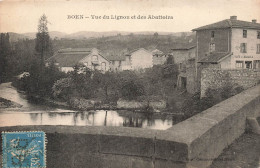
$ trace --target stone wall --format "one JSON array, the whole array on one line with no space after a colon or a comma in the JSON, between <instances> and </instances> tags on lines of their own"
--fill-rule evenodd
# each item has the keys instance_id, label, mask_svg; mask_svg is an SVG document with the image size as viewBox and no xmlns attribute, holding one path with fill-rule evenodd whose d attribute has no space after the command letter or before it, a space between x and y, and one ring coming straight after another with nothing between
<instances>
[{"instance_id":1,"label":"stone wall","mask_svg":"<svg viewBox=\"0 0 260 168\"><path fill-rule=\"evenodd\" d=\"M214 29L216 30L200 30L196 32L198 51L198 60L200 60L206 57L206 54L209 53L209 47L210 43L214 43L215 45L215 51L218 52L227 52L231 51L230 44L231 46L231 30L229 29ZM211 38L211 35L212 31L214 31L215 36L213 37L215 38Z\"/></svg>"},{"instance_id":2,"label":"stone wall","mask_svg":"<svg viewBox=\"0 0 260 168\"><path fill-rule=\"evenodd\" d=\"M237 70L224 70L218 69L206 68L202 70L201 77L201 97L205 96L205 93L208 88L216 89L221 87L228 83L229 83L235 86L241 86L245 89L247 89L251 87L256 85L260 80L260 70L247 69Z\"/></svg>"},{"instance_id":3,"label":"stone wall","mask_svg":"<svg viewBox=\"0 0 260 168\"><path fill-rule=\"evenodd\" d=\"M45 131L47 136L47 167L63 168L82 167L109 168L204 168L208 167L214 159L218 157L222 152L229 145L245 131L246 123L246 117L253 117L260 116L260 84L226 100L186 120L175 125L167 130L152 130L140 128L112 127L84 126L27 126L5 127L0 127L0 132L5 131ZM2 153L2 148L0 147L0 153Z\"/></svg>"},{"instance_id":4,"label":"stone wall","mask_svg":"<svg viewBox=\"0 0 260 168\"><path fill-rule=\"evenodd\" d=\"M146 109L148 106L153 108L154 109L162 109L166 108L166 101L162 100L158 101L150 101L148 104L148 101L139 101L131 100L133 101L120 99L117 102L117 108L120 109Z\"/></svg>"}]
</instances>

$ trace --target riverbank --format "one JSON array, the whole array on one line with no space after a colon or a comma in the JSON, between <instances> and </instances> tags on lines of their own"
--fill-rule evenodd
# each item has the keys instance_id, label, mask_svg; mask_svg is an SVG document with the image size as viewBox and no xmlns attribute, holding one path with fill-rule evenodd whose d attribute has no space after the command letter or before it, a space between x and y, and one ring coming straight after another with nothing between
<instances>
[{"instance_id":1,"label":"riverbank","mask_svg":"<svg viewBox=\"0 0 260 168\"><path fill-rule=\"evenodd\" d=\"M117 106L117 103L103 103L100 101L95 100L77 99L73 99L73 101L69 102L70 103L55 100L48 98L42 98L35 96L31 96L30 98L34 103L38 103L46 105L50 105L55 107L64 108L72 110L81 111L100 110L119 110L123 111L128 110L126 111L131 111L139 113L145 113L161 115L169 115L182 116L185 114L180 112L176 112L168 111L170 110L165 108L157 109L148 109L144 107L122 107Z\"/></svg>"},{"instance_id":2,"label":"riverbank","mask_svg":"<svg viewBox=\"0 0 260 168\"><path fill-rule=\"evenodd\" d=\"M5 99L1 97L0 98L0 109L3 108L21 108L22 106L22 105L17 103L10 100Z\"/></svg>"}]
</instances>

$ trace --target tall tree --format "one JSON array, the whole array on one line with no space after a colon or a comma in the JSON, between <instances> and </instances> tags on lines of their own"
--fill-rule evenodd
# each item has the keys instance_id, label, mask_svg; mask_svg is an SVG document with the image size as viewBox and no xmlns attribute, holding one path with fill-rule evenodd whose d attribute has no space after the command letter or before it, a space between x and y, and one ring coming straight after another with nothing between
<instances>
[{"instance_id":1,"label":"tall tree","mask_svg":"<svg viewBox=\"0 0 260 168\"><path fill-rule=\"evenodd\" d=\"M9 35L8 33L4 34L6 33L1 33L0 42L0 83L1 83L7 80L8 76L8 60L11 53L11 45L9 39Z\"/></svg>"},{"instance_id":2,"label":"tall tree","mask_svg":"<svg viewBox=\"0 0 260 168\"><path fill-rule=\"evenodd\" d=\"M39 20L38 29L38 33L36 35L36 42L35 49L37 53L40 57L41 65L44 66L44 61L45 59L50 57L53 53L52 46L50 38L48 31L47 23L48 24L47 18L45 14L43 14Z\"/></svg>"}]
</instances>

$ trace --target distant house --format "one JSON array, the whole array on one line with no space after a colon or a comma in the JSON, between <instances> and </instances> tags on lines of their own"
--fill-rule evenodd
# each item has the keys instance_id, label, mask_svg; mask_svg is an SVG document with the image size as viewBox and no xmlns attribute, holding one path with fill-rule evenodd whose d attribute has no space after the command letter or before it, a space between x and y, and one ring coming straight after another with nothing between
<instances>
[{"instance_id":1,"label":"distant house","mask_svg":"<svg viewBox=\"0 0 260 168\"><path fill-rule=\"evenodd\" d=\"M179 73L177 83L177 87L182 89L186 89L188 93L195 93L196 91L196 85L195 87L196 81L195 83L196 77L195 61L196 53L196 45L193 43L176 43L171 49L171 55L173 56L174 60L174 61L178 66Z\"/></svg>"},{"instance_id":2,"label":"distant house","mask_svg":"<svg viewBox=\"0 0 260 168\"><path fill-rule=\"evenodd\" d=\"M156 49L152 51L153 57L153 65L161 65L165 63L167 59L168 55L165 54L161 51L157 49Z\"/></svg>"},{"instance_id":3,"label":"distant house","mask_svg":"<svg viewBox=\"0 0 260 168\"><path fill-rule=\"evenodd\" d=\"M178 43L174 45L171 49L171 55L173 56L174 60L175 63L178 64L180 69L182 69L182 65L186 62L191 59L194 59L196 56L196 45L193 43Z\"/></svg>"},{"instance_id":4,"label":"distant house","mask_svg":"<svg viewBox=\"0 0 260 168\"><path fill-rule=\"evenodd\" d=\"M146 68L150 68L154 66L152 65L160 65L166 62L167 56L161 51L157 49L153 50L154 51L149 51L143 48L139 48L141 49L136 49L132 51L125 53L125 52L120 55L113 54L107 57L110 61L110 67L112 71L132 70L138 70Z\"/></svg>"},{"instance_id":5,"label":"distant house","mask_svg":"<svg viewBox=\"0 0 260 168\"><path fill-rule=\"evenodd\" d=\"M126 55L129 59L125 60L127 61L125 62L130 61L129 64L130 66L124 68L124 69L139 70L137 69L151 68L153 65L153 56L152 52L149 51L143 48L138 49L134 50L127 54Z\"/></svg>"},{"instance_id":6,"label":"distant house","mask_svg":"<svg viewBox=\"0 0 260 168\"><path fill-rule=\"evenodd\" d=\"M61 71L66 72L73 71L73 67L78 64L82 64L89 68L90 69L95 70L99 70L104 72L109 70L109 60L100 54L100 52L95 48L91 49L85 48L78 48L70 49L72 48L68 48L66 49L62 49L58 51L55 55L47 60L47 62L52 60L56 62L56 66L57 65L60 67Z\"/></svg>"}]
</instances>

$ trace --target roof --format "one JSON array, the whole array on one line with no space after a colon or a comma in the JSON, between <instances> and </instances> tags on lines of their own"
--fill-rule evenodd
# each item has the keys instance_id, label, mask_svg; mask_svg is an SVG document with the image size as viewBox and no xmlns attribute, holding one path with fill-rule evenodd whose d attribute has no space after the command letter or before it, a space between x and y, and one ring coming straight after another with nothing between
<instances>
[{"instance_id":1,"label":"roof","mask_svg":"<svg viewBox=\"0 0 260 168\"><path fill-rule=\"evenodd\" d=\"M161 55L165 54L161 51L157 49L156 49L152 51L152 54L155 55Z\"/></svg>"},{"instance_id":2,"label":"roof","mask_svg":"<svg viewBox=\"0 0 260 168\"><path fill-rule=\"evenodd\" d=\"M178 43L174 45L171 49L172 50L188 50L196 47L197 46L193 43Z\"/></svg>"},{"instance_id":3,"label":"roof","mask_svg":"<svg viewBox=\"0 0 260 168\"><path fill-rule=\"evenodd\" d=\"M92 50L92 48L68 48L64 49L61 49L57 52L60 53L75 52L91 52Z\"/></svg>"},{"instance_id":4,"label":"roof","mask_svg":"<svg viewBox=\"0 0 260 168\"><path fill-rule=\"evenodd\" d=\"M215 52L211 53L206 56L206 58L204 58L198 61L200 63L218 63L227 57L231 55L231 53L223 52Z\"/></svg>"},{"instance_id":5,"label":"roof","mask_svg":"<svg viewBox=\"0 0 260 168\"><path fill-rule=\"evenodd\" d=\"M107 55L106 58L111 61L124 61L125 60L125 56L124 55L120 55L112 54L111 55Z\"/></svg>"},{"instance_id":6,"label":"roof","mask_svg":"<svg viewBox=\"0 0 260 168\"><path fill-rule=\"evenodd\" d=\"M135 52L141 50L143 50L149 53L153 53L143 48L137 48L139 49L135 49L126 54L127 55L131 55Z\"/></svg>"},{"instance_id":7,"label":"roof","mask_svg":"<svg viewBox=\"0 0 260 168\"><path fill-rule=\"evenodd\" d=\"M59 66L64 67L72 67L76 65L81 60L85 57L89 55L91 53L89 52L70 52L66 53L58 53L52 57L47 60L47 61L49 60L53 60L58 63L59 63Z\"/></svg>"},{"instance_id":8,"label":"roof","mask_svg":"<svg viewBox=\"0 0 260 168\"><path fill-rule=\"evenodd\" d=\"M193 29L192 31L206 30L209 29L215 29L232 28L241 28L256 29L260 29L260 25L259 23L255 23L251 22L238 20L234 19L225 19L227 20L223 20L212 24L207 25L197 28Z\"/></svg>"},{"instance_id":9,"label":"roof","mask_svg":"<svg viewBox=\"0 0 260 168\"><path fill-rule=\"evenodd\" d=\"M70 49L72 48L65 48L67 49L62 49L60 50L53 56L48 59L47 60L47 61L51 61L53 60L58 63L59 63L59 66L64 67L72 67L79 63L80 61L81 60L90 54L95 50L98 52L98 50L94 48L93 49L85 48L76 48ZM98 53L98 55L103 56ZM106 59L108 58L103 57Z\"/></svg>"}]
</instances>

